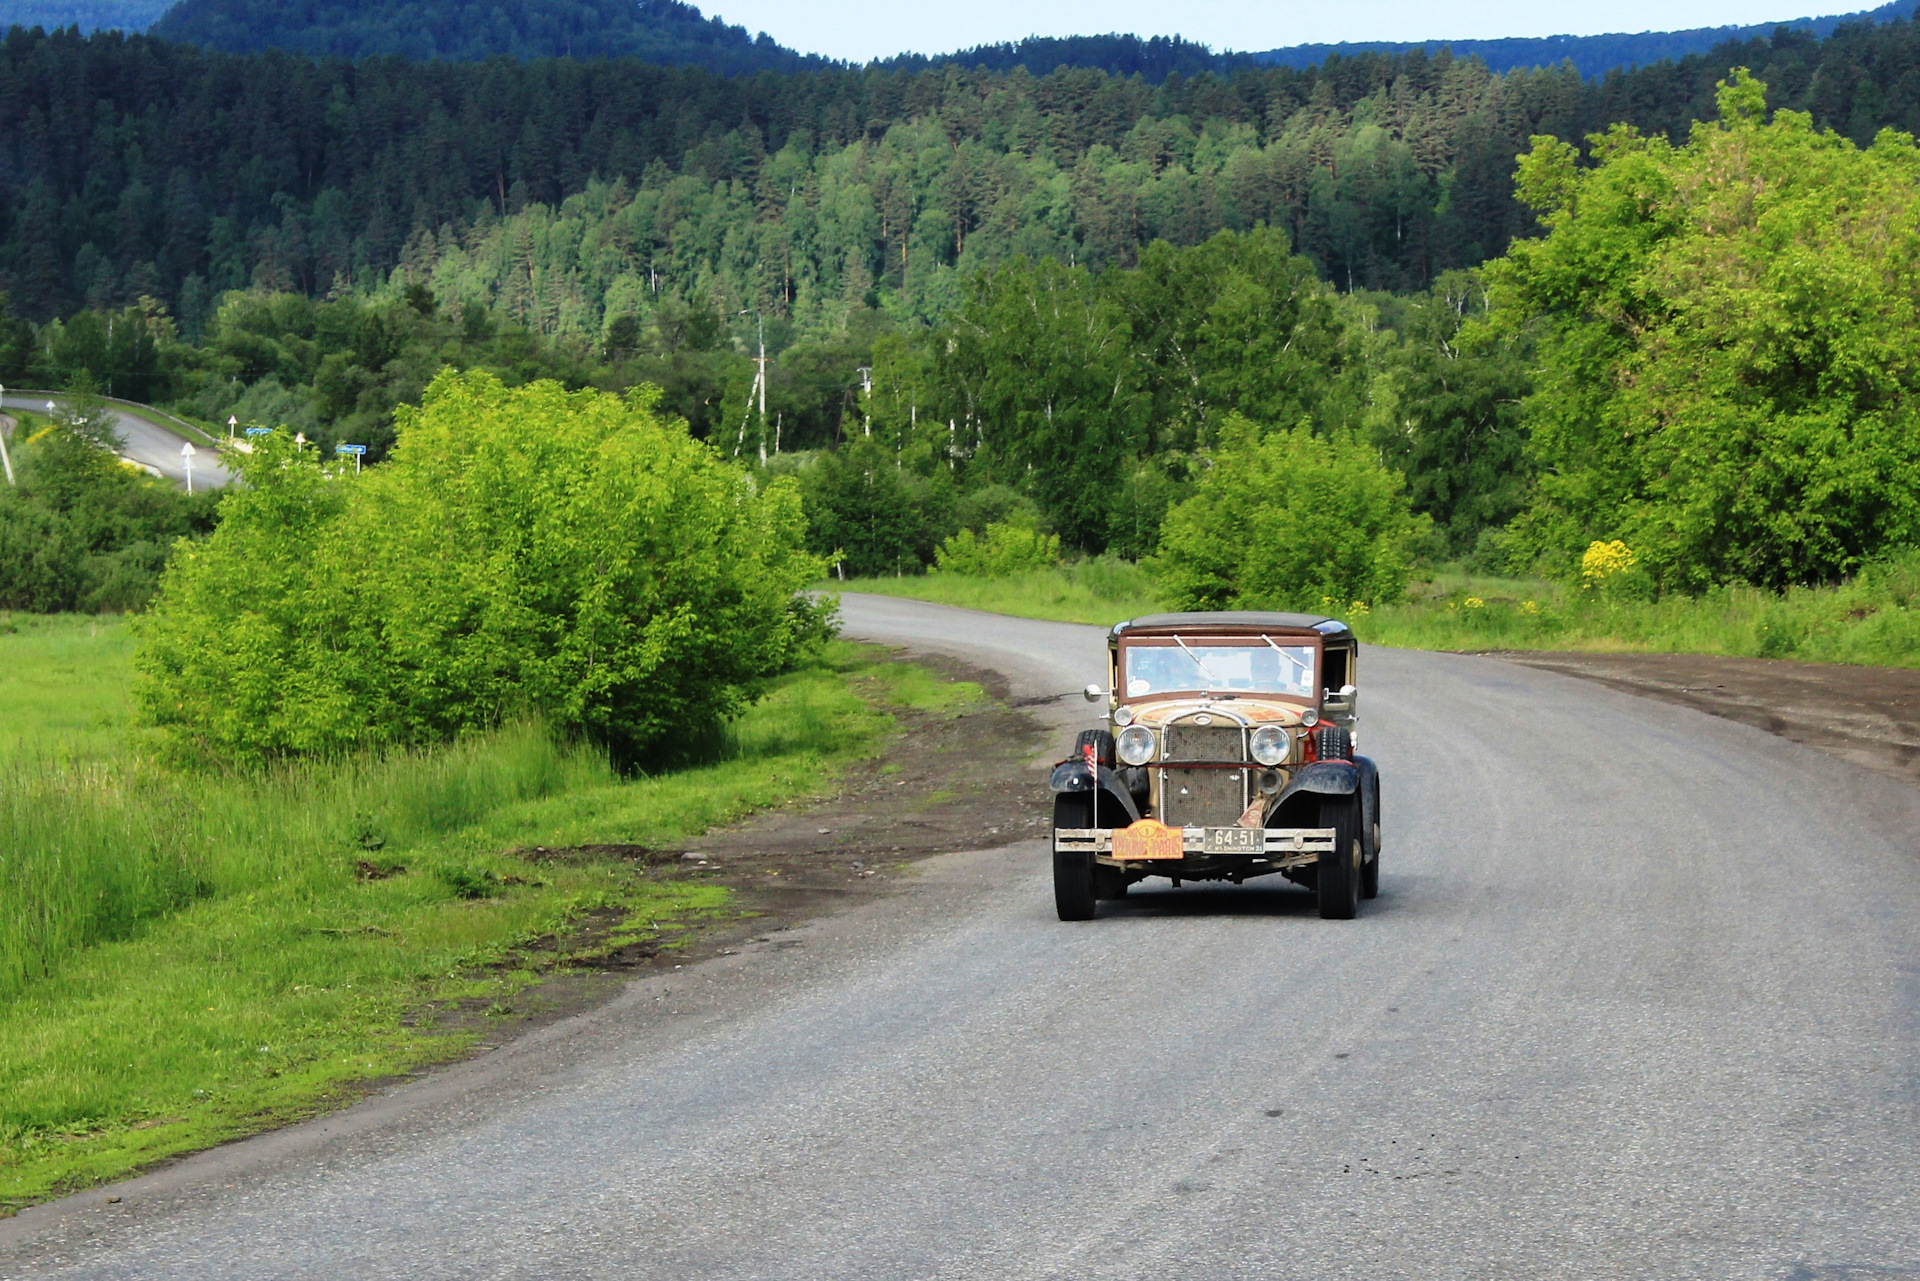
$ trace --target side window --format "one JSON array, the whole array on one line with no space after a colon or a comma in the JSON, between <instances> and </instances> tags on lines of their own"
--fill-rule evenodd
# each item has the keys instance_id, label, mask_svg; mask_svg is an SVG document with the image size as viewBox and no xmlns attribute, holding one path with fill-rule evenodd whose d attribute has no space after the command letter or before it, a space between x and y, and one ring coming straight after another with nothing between
<instances>
[{"instance_id":1,"label":"side window","mask_svg":"<svg viewBox=\"0 0 1920 1281\"><path fill-rule=\"evenodd\" d=\"M1329 691L1337 691L1350 682L1351 662L1351 649L1341 648L1327 648L1324 655L1322 687Z\"/></svg>"}]
</instances>

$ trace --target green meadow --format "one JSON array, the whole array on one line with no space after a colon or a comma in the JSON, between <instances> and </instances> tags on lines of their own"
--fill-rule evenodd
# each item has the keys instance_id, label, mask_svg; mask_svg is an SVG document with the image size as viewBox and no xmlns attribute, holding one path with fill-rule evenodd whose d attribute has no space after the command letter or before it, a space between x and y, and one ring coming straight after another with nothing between
<instances>
[{"instance_id":1,"label":"green meadow","mask_svg":"<svg viewBox=\"0 0 1920 1281\"><path fill-rule=\"evenodd\" d=\"M937 708L980 697L979 689L888 661L883 653L836 642L814 663L780 678L732 725L711 763L650 777L621 778L595 750L557 743L539 724L518 723L438 749L284 765L253 771L184 770L161 763L130 717L128 624L114 619L0 615L0 1206L16 1207L339 1104L365 1082L459 1056L485 1034L469 1020L446 1026L433 1012L454 1005L500 1011L557 963L554 950L526 945L574 930L587 917L616 923L600 950L649 939L670 950L701 922L739 916L725 888L660 876L634 860L579 858L534 862L518 851L614 843L667 849L752 810L822 795L845 766L884 747L900 707Z\"/></svg>"}]
</instances>

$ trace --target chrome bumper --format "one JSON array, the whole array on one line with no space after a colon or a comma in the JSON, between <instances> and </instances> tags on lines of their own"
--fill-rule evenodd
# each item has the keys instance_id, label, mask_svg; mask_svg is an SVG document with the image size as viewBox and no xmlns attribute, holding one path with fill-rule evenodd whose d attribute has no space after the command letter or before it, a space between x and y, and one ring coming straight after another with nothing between
<instances>
[{"instance_id":1,"label":"chrome bumper","mask_svg":"<svg viewBox=\"0 0 1920 1281\"><path fill-rule=\"evenodd\" d=\"M1335 850L1336 830L1331 828L1309 829L1269 829L1190 827L1181 829L1181 858L1243 857L1280 866L1309 862ZM1056 829L1053 834L1055 852L1086 852L1105 862L1122 862L1114 856L1114 832L1109 829ZM1169 855L1141 862L1177 862L1177 857Z\"/></svg>"}]
</instances>

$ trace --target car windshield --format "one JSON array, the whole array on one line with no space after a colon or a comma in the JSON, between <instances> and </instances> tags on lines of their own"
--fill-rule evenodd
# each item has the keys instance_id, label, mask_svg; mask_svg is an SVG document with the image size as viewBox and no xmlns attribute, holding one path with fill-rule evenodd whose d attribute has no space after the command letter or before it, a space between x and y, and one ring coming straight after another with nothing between
<instances>
[{"instance_id":1,"label":"car windshield","mask_svg":"<svg viewBox=\"0 0 1920 1281\"><path fill-rule=\"evenodd\" d=\"M1309 645L1284 645L1261 638L1251 643L1191 642L1182 637L1166 644L1130 644L1123 648L1124 688L1129 699L1160 693L1194 691L1275 694L1310 699L1314 692L1314 648Z\"/></svg>"}]
</instances>

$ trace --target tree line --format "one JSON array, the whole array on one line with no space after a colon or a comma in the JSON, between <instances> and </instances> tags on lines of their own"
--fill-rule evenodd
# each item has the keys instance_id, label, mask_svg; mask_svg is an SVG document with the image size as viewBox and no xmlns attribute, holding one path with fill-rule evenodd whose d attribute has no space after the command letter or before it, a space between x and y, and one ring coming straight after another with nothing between
<instances>
[{"instance_id":1,"label":"tree line","mask_svg":"<svg viewBox=\"0 0 1920 1281\"><path fill-rule=\"evenodd\" d=\"M1341 288L1415 289L1493 256L1534 224L1512 197L1511 165L1535 133L1575 141L1618 120L1673 137L1712 112L1712 84L1738 61L1770 80L1780 100L1861 141L1882 124L1915 125L1917 51L1911 23L1848 28L1823 41L1791 33L1588 83L1568 69L1490 74L1478 63L1416 53L1333 59L1315 69L1258 68L1149 82L1090 70L837 70L738 77L624 61L433 64L228 55L150 39L12 31L0 46L0 286L35 320L156 298L193 334L227 290L255 285L321 295L380 287L402 264L416 272L459 250L457 266L545 331L603 326L654 297L695 292L820 326L850 294L926 319L958 296L954 280L1017 252L1101 266L1130 263L1155 238L1191 246L1224 227L1279 226Z\"/></svg>"}]
</instances>

